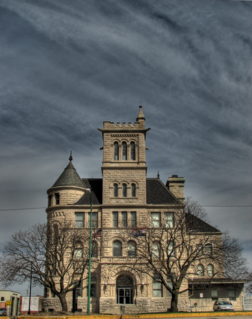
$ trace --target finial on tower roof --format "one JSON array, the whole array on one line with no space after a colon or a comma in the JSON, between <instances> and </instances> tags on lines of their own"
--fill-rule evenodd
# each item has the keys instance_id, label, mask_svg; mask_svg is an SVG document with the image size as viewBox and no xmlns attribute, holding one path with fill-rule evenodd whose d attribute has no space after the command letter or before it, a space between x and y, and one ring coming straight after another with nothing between
<instances>
[{"instance_id":1,"label":"finial on tower roof","mask_svg":"<svg viewBox=\"0 0 252 319\"><path fill-rule=\"evenodd\" d=\"M72 151L71 149L70 154L69 161L71 162L73 159L72 155Z\"/></svg>"},{"instance_id":2,"label":"finial on tower roof","mask_svg":"<svg viewBox=\"0 0 252 319\"><path fill-rule=\"evenodd\" d=\"M160 179L160 175L158 170L157 178Z\"/></svg>"},{"instance_id":3,"label":"finial on tower roof","mask_svg":"<svg viewBox=\"0 0 252 319\"><path fill-rule=\"evenodd\" d=\"M141 119L145 120L145 119L142 109L142 105L139 106L139 111L138 115L136 119L137 121Z\"/></svg>"}]
</instances>

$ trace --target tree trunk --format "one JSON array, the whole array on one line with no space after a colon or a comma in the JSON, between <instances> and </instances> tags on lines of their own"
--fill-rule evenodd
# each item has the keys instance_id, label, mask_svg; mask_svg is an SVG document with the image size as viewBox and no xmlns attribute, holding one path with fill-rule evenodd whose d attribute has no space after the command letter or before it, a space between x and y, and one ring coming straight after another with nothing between
<instances>
[{"instance_id":1,"label":"tree trunk","mask_svg":"<svg viewBox=\"0 0 252 319\"><path fill-rule=\"evenodd\" d=\"M178 312L178 293L176 290L173 294L172 292L171 308L171 312Z\"/></svg>"},{"instance_id":2,"label":"tree trunk","mask_svg":"<svg viewBox=\"0 0 252 319\"><path fill-rule=\"evenodd\" d=\"M61 294L58 296L60 300L62 308L62 312L63 311L67 312L67 308L66 295L64 292L63 294Z\"/></svg>"}]
</instances>

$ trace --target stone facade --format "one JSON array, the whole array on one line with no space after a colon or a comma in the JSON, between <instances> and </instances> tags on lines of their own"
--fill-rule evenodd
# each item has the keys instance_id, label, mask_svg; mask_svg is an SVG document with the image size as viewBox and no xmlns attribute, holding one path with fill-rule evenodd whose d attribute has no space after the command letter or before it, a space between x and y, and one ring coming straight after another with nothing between
<instances>
[{"instance_id":1,"label":"stone facade","mask_svg":"<svg viewBox=\"0 0 252 319\"><path fill-rule=\"evenodd\" d=\"M128 258L128 242L122 241L122 235L127 236L133 229L152 228L152 213L158 213L160 217L160 225L165 225L165 214L171 212L175 214L183 214L184 202L184 179L174 175L168 179L166 186L158 179L147 181L146 176L147 170L145 153L146 149L145 141L148 130L145 126L145 119L141 106L137 119L134 124L104 122L103 128L98 130L102 132L103 142L103 155L101 188L97 186L98 180L94 181L86 179L80 180L71 162L57 181L48 191L48 206L47 210L48 223L52 224L62 221L67 221L76 226L76 213L83 213L83 228L87 229L89 225L89 217L90 207L88 189L92 186L93 206L93 215L97 212L97 228L102 230L102 236L96 258L92 258L92 276L94 280L93 287L94 291L91 300L91 311L98 313L120 313L122 304L126 302L126 310L131 313L166 312L171 306L171 297L163 287L159 297L153 297L153 280L146 274L141 274L129 268L129 264L134 264L134 258ZM43 304L43 310L62 310L58 298L52 297L51 292L47 291ZM87 280L82 281L82 297L78 296L77 309L85 313L87 309ZM189 311L191 306L187 291L179 295L179 311ZM198 233L194 235L193 243L199 242L204 236L208 236L210 242L216 242L216 237L221 242L221 233ZM121 256L115 256L115 242L121 243ZM72 309L72 294L68 293L68 310ZM185 278L181 286L182 290L188 288L188 280ZM137 245L138 238L128 238ZM158 189L151 186L154 182ZM66 184L69 177L69 185Z\"/></svg>"}]
</instances>

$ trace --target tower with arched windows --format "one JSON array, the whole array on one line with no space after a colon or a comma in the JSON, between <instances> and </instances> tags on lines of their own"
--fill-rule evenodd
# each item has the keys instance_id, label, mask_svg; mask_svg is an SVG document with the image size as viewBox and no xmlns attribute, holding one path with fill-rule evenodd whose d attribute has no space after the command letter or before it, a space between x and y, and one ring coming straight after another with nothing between
<instances>
[{"instance_id":1,"label":"tower with arched windows","mask_svg":"<svg viewBox=\"0 0 252 319\"><path fill-rule=\"evenodd\" d=\"M53 185L48 190L48 206L46 210L48 219L48 224L55 233L60 231L60 225L64 222L68 222L73 229L88 231L90 226L90 206L92 201L92 225L93 229L91 262L92 266L91 287L91 312L120 314L122 304L126 304L127 311L132 313L163 312L170 308L171 302L171 294L161 283L157 273L152 272L150 277L146 271L136 271L134 264L139 253L139 237L143 236L147 229L160 232L164 229L173 231L176 227L177 216L184 215L184 178L173 175L163 184L158 174L157 178L147 178L146 153L146 136L150 128L145 128L145 118L141 105L135 123L121 123L103 122L103 128L98 129L102 134L103 145L102 178L80 178L72 163L73 159L71 155L68 165ZM190 214L186 214L185 222L187 227L185 231L190 230L190 236L185 239L191 242L188 247L188 253L194 249L200 257L198 263L195 262L195 272L181 283L184 290L196 282L198 285L215 276L217 268L222 268L222 264L217 266L210 260L216 249L215 244L217 239L221 243L221 235L220 231ZM81 312L87 312L87 273L76 289L77 307ZM225 295L218 279L214 286L219 288L201 292L206 295L205 305L197 309L202 310L212 309L212 300ZM50 290L46 288L43 306L44 310L61 310L59 301ZM167 255L174 259L178 253L178 239L175 235L172 239L167 237L165 249ZM87 256L88 242L80 242L76 247L73 255L77 262L81 262ZM165 244L158 237L151 243L150 257L156 259L163 258L160 247ZM179 297L179 310L188 311L190 305L188 292L184 292ZM243 285L237 290L229 288L231 298L241 300ZM72 308L72 294L68 293L68 309ZM167 280L170 287L173 274ZM202 246L202 238L208 239ZM195 298L201 300L198 294Z\"/></svg>"}]
</instances>

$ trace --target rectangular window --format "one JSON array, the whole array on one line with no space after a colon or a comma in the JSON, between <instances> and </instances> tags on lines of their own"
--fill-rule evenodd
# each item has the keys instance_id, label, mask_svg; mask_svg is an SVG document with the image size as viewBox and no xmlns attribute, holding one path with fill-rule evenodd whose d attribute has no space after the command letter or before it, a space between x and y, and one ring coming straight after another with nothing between
<instances>
[{"instance_id":1,"label":"rectangular window","mask_svg":"<svg viewBox=\"0 0 252 319\"><path fill-rule=\"evenodd\" d=\"M153 285L153 297L162 297L162 284L160 280L160 278L158 274L154 274Z\"/></svg>"},{"instance_id":2,"label":"rectangular window","mask_svg":"<svg viewBox=\"0 0 252 319\"><path fill-rule=\"evenodd\" d=\"M172 240L170 243L169 241L167 252L169 257L170 256L175 256L175 252L174 243Z\"/></svg>"},{"instance_id":3,"label":"rectangular window","mask_svg":"<svg viewBox=\"0 0 252 319\"><path fill-rule=\"evenodd\" d=\"M218 291L216 290L211 290L211 296L212 300L218 300Z\"/></svg>"},{"instance_id":4,"label":"rectangular window","mask_svg":"<svg viewBox=\"0 0 252 319\"><path fill-rule=\"evenodd\" d=\"M206 244L205 246L205 250L206 254L211 255L212 255L212 244Z\"/></svg>"},{"instance_id":5,"label":"rectangular window","mask_svg":"<svg viewBox=\"0 0 252 319\"><path fill-rule=\"evenodd\" d=\"M60 197L59 193L55 193L55 205L59 205L60 201Z\"/></svg>"},{"instance_id":6,"label":"rectangular window","mask_svg":"<svg viewBox=\"0 0 252 319\"><path fill-rule=\"evenodd\" d=\"M122 227L127 227L127 212L122 212Z\"/></svg>"},{"instance_id":7,"label":"rectangular window","mask_svg":"<svg viewBox=\"0 0 252 319\"><path fill-rule=\"evenodd\" d=\"M76 212L75 215L75 227L79 228L83 228L84 226L84 213L82 212Z\"/></svg>"},{"instance_id":8,"label":"rectangular window","mask_svg":"<svg viewBox=\"0 0 252 319\"><path fill-rule=\"evenodd\" d=\"M157 213L151 213L151 215L152 227L157 228L155 227L160 227L160 214L159 212Z\"/></svg>"},{"instance_id":9,"label":"rectangular window","mask_svg":"<svg viewBox=\"0 0 252 319\"><path fill-rule=\"evenodd\" d=\"M171 288L173 288L173 286L170 278L168 276L167 279L167 285ZM167 297L172 297L172 293L167 289Z\"/></svg>"},{"instance_id":10,"label":"rectangular window","mask_svg":"<svg viewBox=\"0 0 252 319\"><path fill-rule=\"evenodd\" d=\"M118 227L118 212L113 212L113 227Z\"/></svg>"},{"instance_id":11,"label":"rectangular window","mask_svg":"<svg viewBox=\"0 0 252 319\"><path fill-rule=\"evenodd\" d=\"M75 289L76 293L76 297L79 298L77 297L82 297L82 282L79 282L81 283L76 286L76 291Z\"/></svg>"},{"instance_id":12,"label":"rectangular window","mask_svg":"<svg viewBox=\"0 0 252 319\"><path fill-rule=\"evenodd\" d=\"M131 227L136 227L136 212L131 212Z\"/></svg>"},{"instance_id":13,"label":"rectangular window","mask_svg":"<svg viewBox=\"0 0 252 319\"><path fill-rule=\"evenodd\" d=\"M74 252L74 258L82 258L83 256L83 250L81 249L75 249Z\"/></svg>"},{"instance_id":14,"label":"rectangular window","mask_svg":"<svg viewBox=\"0 0 252 319\"><path fill-rule=\"evenodd\" d=\"M4 301L5 300L4 297L1 297L1 301Z\"/></svg>"},{"instance_id":15,"label":"rectangular window","mask_svg":"<svg viewBox=\"0 0 252 319\"><path fill-rule=\"evenodd\" d=\"M169 212L165 213L165 227L169 228L173 228L174 226L174 213L172 212Z\"/></svg>"},{"instance_id":16,"label":"rectangular window","mask_svg":"<svg viewBox=\"0 0 252 319\"><path fill-rule=\"evenodd\" d=\"M236 291L234 290L230 290L228 291L229 297L229 299L232 300L236 300Z\"/></svg>"},{"instance_id":17,"label":"rectangular window","mask_svg":"<svg viewBox=\"0 0 252 319\"><path fill-rule=\"evenodd\" d=\"M202 245L200 244L201 245L196 245L197 255L200 256L202 255Z\"/></svg>"},{"instance_id":18,"label":"rectangular window","mask_svg":"<svg viewBox=\"0 0 252 319\"><path fill-rule=\"evenodd\" d=\"M97 228L98 226L98 213L96 212L92 212L92 228ZM90 226L90 213L88 213L89 217L89 228Z\"/></svg>"}]
</instances>

